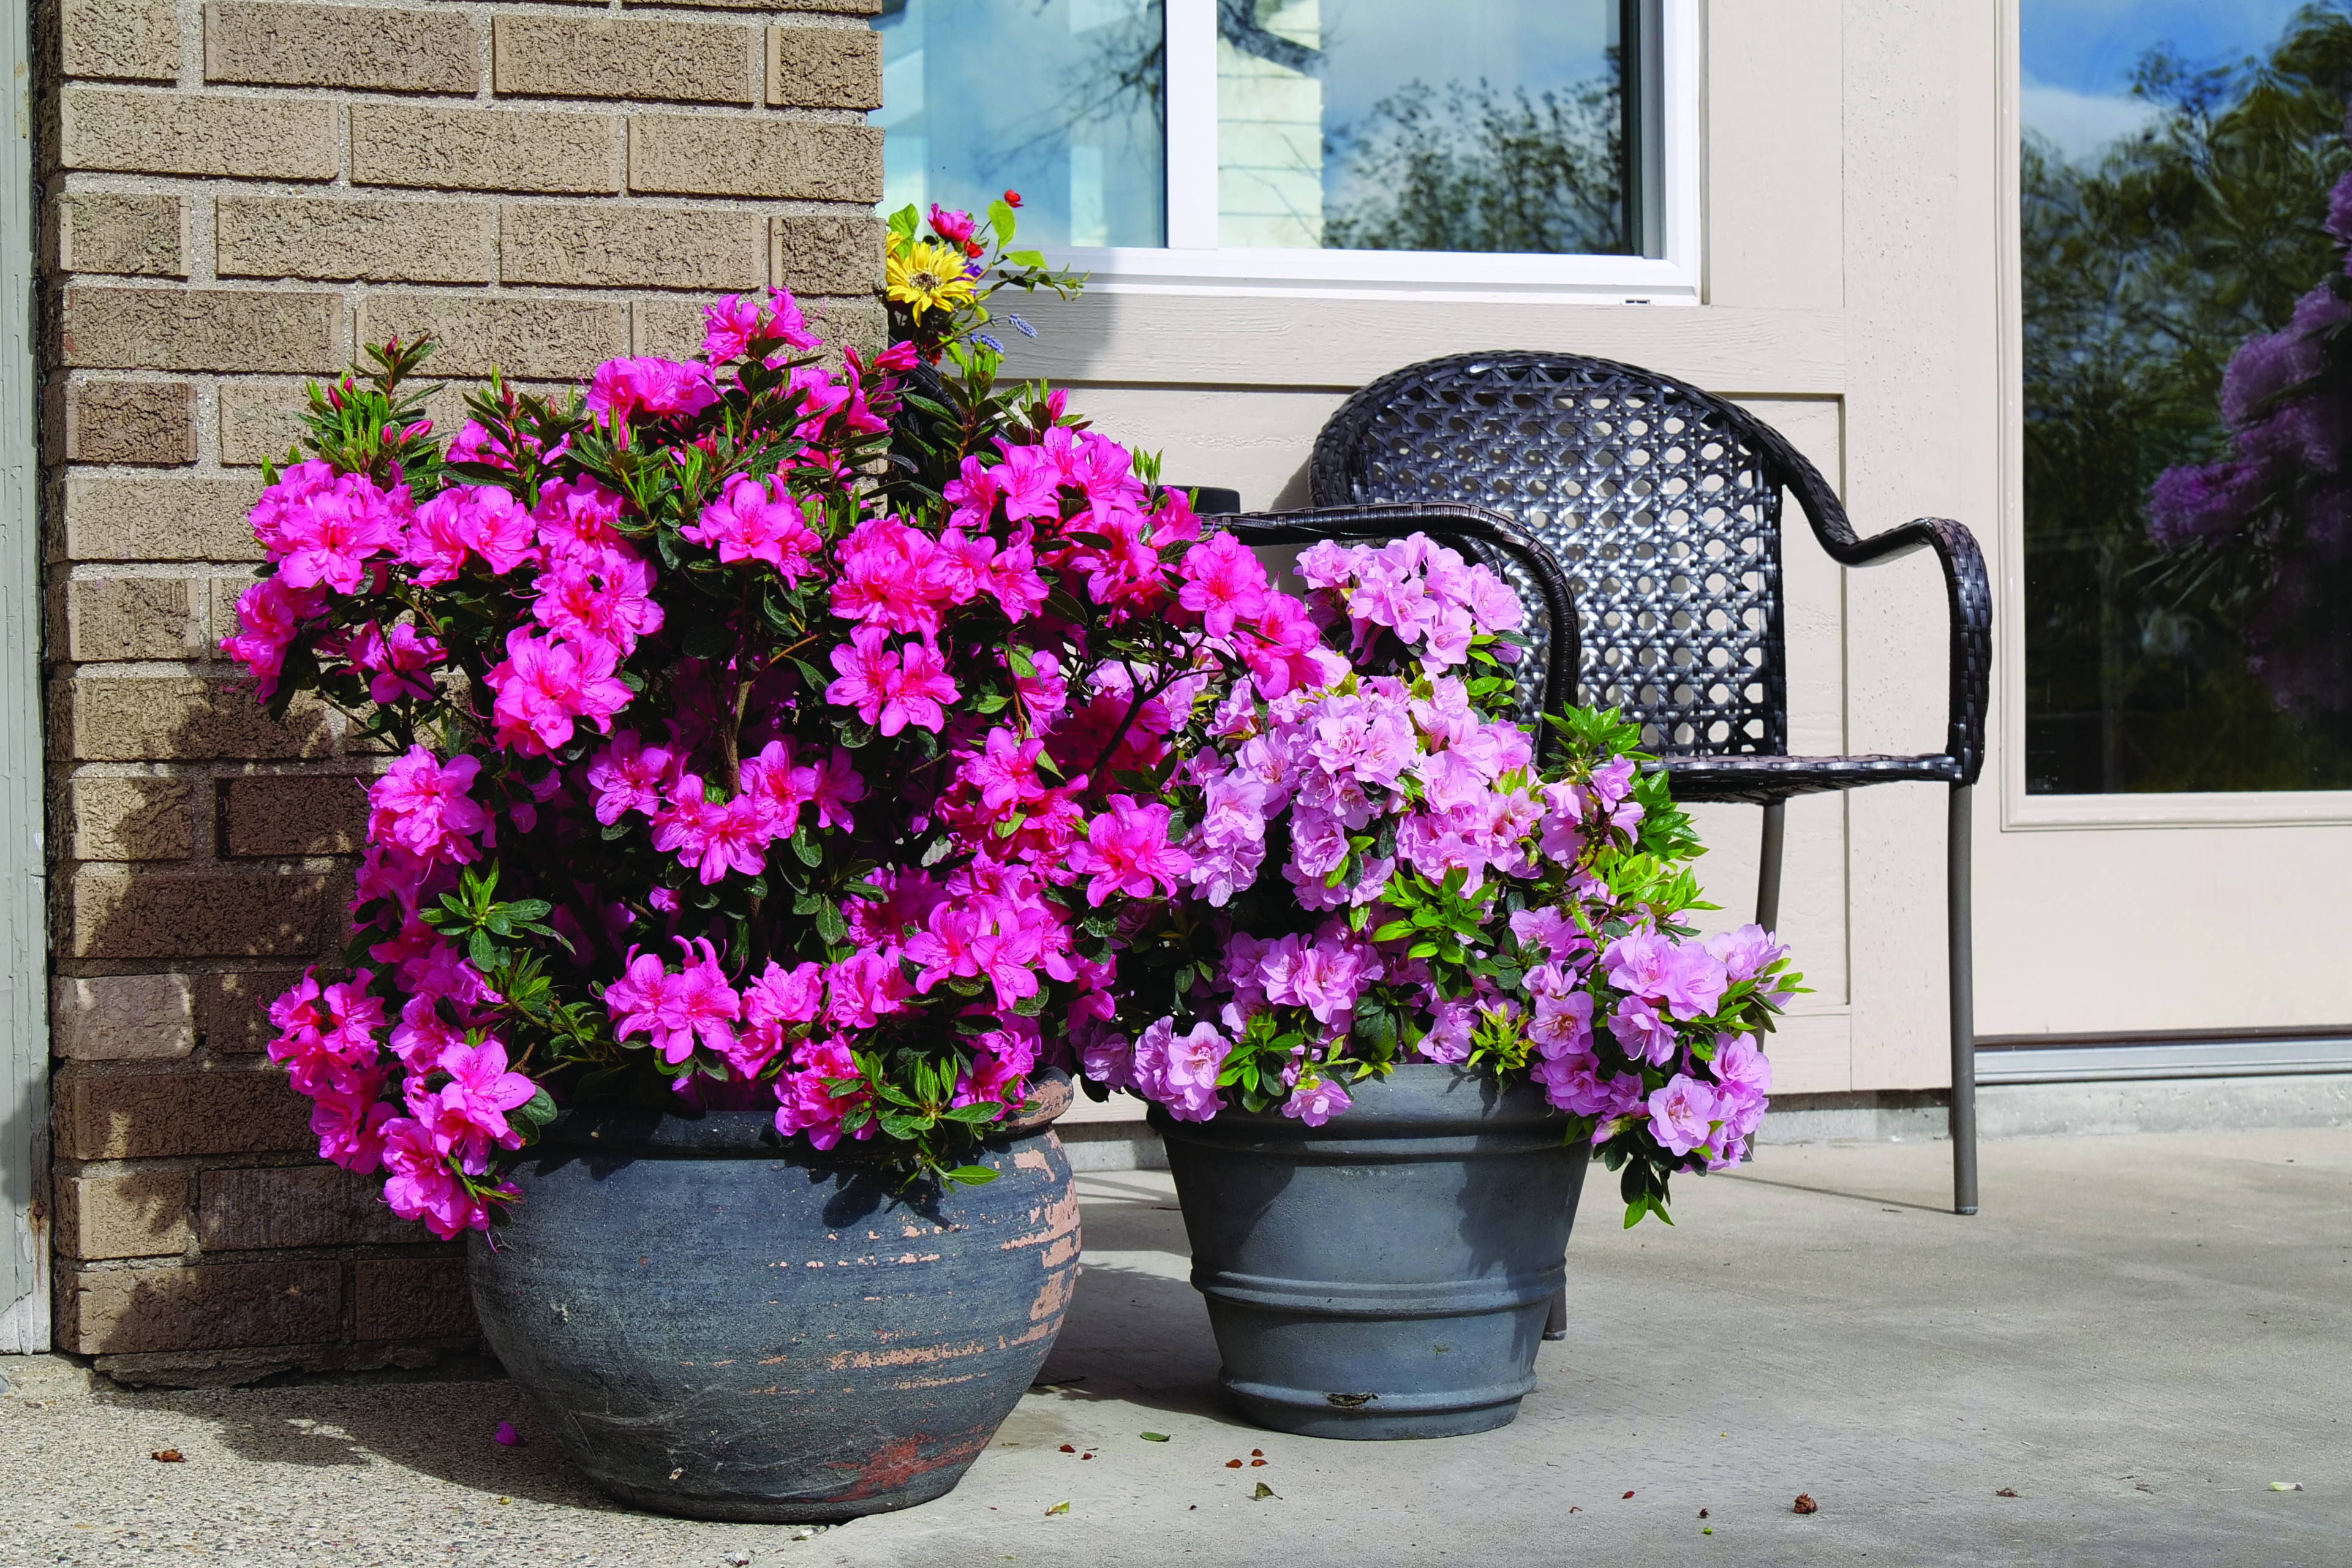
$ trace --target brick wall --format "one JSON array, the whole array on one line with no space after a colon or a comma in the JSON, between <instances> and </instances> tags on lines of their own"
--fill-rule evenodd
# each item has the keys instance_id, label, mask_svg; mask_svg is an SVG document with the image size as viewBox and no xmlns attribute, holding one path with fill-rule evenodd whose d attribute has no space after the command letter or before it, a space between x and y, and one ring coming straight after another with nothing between
<instances>
[{"instance_id":1,"label":"brick wall","mask_svg":"<svg viewBox=\"0 0 2352 1568\"><path fill-rule=\"evenodd\" d=\"M473 1342L459 1250L393 1219L367 1183L315 1163L305 1106L266 1059L256 1005L339 940L368 757L332 713L298 706L282 727L266 721L213 651L257 555L244 522L264 457L284 454L303 376L337 371L360 342L432 332L446 376L574 379L616 353L693 352L706 297L776 283L794 289L829 336L872 344L882 324L868 294L879 262L880 133L863 122L880 95L880 43L865 20L878 0L703 0L701 5L290 4L262 0L38 0L36 19L42 192L54 1018L58 1343L128 1379L196 1381L306 1369L419 1363Z\"/></svg>"}]
</instances>

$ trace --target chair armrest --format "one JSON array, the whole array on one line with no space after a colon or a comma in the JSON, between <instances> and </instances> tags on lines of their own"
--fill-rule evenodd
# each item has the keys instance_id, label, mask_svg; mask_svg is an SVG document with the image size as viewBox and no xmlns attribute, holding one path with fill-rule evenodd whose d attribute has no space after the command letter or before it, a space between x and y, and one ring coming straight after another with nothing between
<instances>
[{"instance_id":1,"label":"chair armrest","mask_svg":"<svg viewBox=\"0 0 2352 1568\"><path fill-rule=\"evenodd\" d=\"M1768 426L1753 421L1743 433L1762 450L1801 505L1824 551L1843 566L1860 567L1898 559L1924 547L1936 552L1945 579L1949 614L1949 707L1946 752L1959 763L1959 784L1973 785L1980 775L1985 755L1984 732L1989 697L1992 596L1980 549L1970 531L1959 522L1939 518L1919 519L1865 539L1856 534L1837 497L1809 460Z\"/></svg>"},{"instance_id":2,"label":"chair armrest","mask_svg":"<svg viewBox=\"0 0 2352 1568\"><path fill-rule=\"evenodd\" d=\"M1441 541L1467 540L1499 550L1526 570L1542 597L1550 626L1541 706L1546 710L1575 700L1580 643L1572 591L1552 552L1508 517L1482 508L1459 503L1413 502L1391 504L1336 506L1207 519L1203 521L1254 544L1304 544L1327 540L1386 540L1423 531Z\"/></svg>"}]
</instances>

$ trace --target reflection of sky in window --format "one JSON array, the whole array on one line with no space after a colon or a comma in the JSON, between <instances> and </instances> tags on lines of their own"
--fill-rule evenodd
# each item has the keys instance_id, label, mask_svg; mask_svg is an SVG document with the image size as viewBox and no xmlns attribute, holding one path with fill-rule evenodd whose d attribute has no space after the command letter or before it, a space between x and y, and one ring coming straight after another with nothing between
<instances>
[{"instance_id":1,"label":"reflection of sky in window","mask_svg":"<svg viewBox=\"0 0 2352 1568\"><path fill-rule=\"evenodd\" d=\"M1326 134L1360 128L1378 104L1416 81L1441 92L1456 84L1474 90L1482 80L1506 98L1523 88L1532 99L1549 89L1564 93L1604 75L1617 7L1614 0L1537 0L1447 8L1444 26L1433 26L1426 0L1321 0L1321 59L1314 73L1323 88L1322 122ZM1325 168L1326 195L1336 203L1353 195L1345 163Z\"/></svg>"},{"instance_id":2,"label":"reflection of sky in window","mask_svg":"<svg viewBox=\"0 0 2352 1568\"><path fill-rule=\"evenodd\" d=\"M2079 161L2093 156L2108 142L2139 128L2150 116L2150 108L2129 93L2130 72L2147 49L2164 43L2193 65L2230 63L2263 51L2278 37L2303 0L2021 0L2021 117L2027 129L2049 139L2067 156Z\"/></svg>"},{"instance_id":3,"label":"reflection of sky in window","mask_svg":"<svg viewBox=\"0 0 2352 1568\"><path fill-rule=\"evenodd\" d=\"M1159 0L886 0L875 24L884 41L884 107L869 118L885 130L885 212L931 203L978 211L1006 187L1024 193L1019 237L1030 245L1159 245L1163 243L1163 141L1157 107L1156 72L1151 90L1119 90L1117 77L1143 66L1161 29Z\"/></svg>"},{"instance_id":4,"label":"reflection of sky in window","mask_svg":"<svg viewBox=\"0 0 2352 1568\"><path fill-rule=\"evenodd\" d=\"M1414 79L1440 88L1457 81L1471 87L1483 79L1501 89L1525 86L1532 93L1570 87L1606 73L1605 51L1615 5L1590 0L1453 7L1444 13L1444 26L1433 27L1427 0L1322 0L1325 122L1330 129L1357 121L1381 100Z\"/></svg>"}]
</instances>

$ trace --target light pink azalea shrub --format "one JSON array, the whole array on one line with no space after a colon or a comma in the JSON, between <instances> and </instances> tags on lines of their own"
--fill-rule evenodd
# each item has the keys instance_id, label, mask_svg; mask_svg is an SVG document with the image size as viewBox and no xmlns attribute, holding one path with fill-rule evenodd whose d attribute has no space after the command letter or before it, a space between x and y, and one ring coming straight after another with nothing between
<instances>
[{"instance_id":1,"label":"light pink azalea shrub","mask_svg":"<svg viewBox=\"0 0 2352 1568\"><path fill-rule=\"evenodd\" d=\"M272 473L252 521L269 562L226 644L274 706L316 690L397 756L375 781L345 969L308 977L272 1005L272 1055L313 1100L321 1154L358 1172L383 1171L392 1206L446 1235L486 1225L511 1194L499 1171L567 1102L760 1110L819 1150L871 1139L908 1173L985 1179L961 1157L1113 1015L1118 932L1138 903L1176 893L1193 867L1160 784L1174 747L1237 679L1271 699L1329 672L1319 633L1297 601L1235 584L1238 559L1128 451L1069 414L1060 395L994 387L994 351L969 341L946 345L956 375L906 404L909 346L827 371L793 300L782 293L712 304L702 359L611 361L579 395L545 402L497 384L446 447L418 416L420 345L374 350L375 370L313 392L309 455Z\"/></svg>"},{"instance_id":2,"label":"light pink azalea shrub","mask_svg":"<svg viewBox=\"0 0 2352 1568\"><path fill-rule=\"evenodd\" d=\"M1273 1109L1318 1127L1350 1107L1349 1087L1415 1060L1533 1082L1622 1176L1629 1222L1664 1210L1670 1173L1736 1163L1764 1112L1770 1072L1758 1043L1799 981L1775 937L1753 926L1702 942L1685 918L1702 905L1688 863L1700 847L1660 776L1636 771L1637 731L1611 714L1572 709L1553 722L1552 756L1538 760L1536 736L1508 720L1521 608L1510 588L1487 570L1419 535L1378 548L1318 543L1299 557L1308 616L1332 645L1309 649L1291 689L1230 689L1170 782L1185 832L1184 897L1135 932L1122 967L1120 1026L1085 1047L1084 1071L1095 1088L1139 1093L1181 1121ZM1252 615L1274 597L1254 559L1228 546L1188 594L1217 593L1203 616Z\"/></svg>"}]
</instances>

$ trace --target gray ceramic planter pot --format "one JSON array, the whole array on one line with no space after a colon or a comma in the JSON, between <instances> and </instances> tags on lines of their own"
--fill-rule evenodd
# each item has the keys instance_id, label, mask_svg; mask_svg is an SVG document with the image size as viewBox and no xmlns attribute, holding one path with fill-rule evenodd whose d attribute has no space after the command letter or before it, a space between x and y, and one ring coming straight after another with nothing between
<instances>
[{"instance_id":1,"label":"gray ceramic planter pot","mask_svg":"<svg viewBox=\"0 0 2352 1568\"><path fill-rule=\"evenodd\" d=\"M1507 1426L1530 1389L1548 1304L1564 1280L1564 1254L1591 1149L1565 1142L1565 1121L1528 1084L1500 1092L1491 1081L1433 1064L1412 1064L1352 1089L1354 1107L1318 1130L1278 1115L1225 1111L1208 1123L1177 1122L1155 1108L1192 1247L1194 1285L1203 1295L1223 1363L1220 1380L1252 1422L1303 1436L1359 1439L1447 1436Z\"/></svg>"},{"instance_id":2,"label":"gray ceramic planter pot","mask_svg":"<svg viewBox=\"0 0 2352 1568\"><path fill-rule=\"evenodd\" d=\"M1068 1085L1056 1075L1037 1117L974 1156L1001 1173L994 1182L911 1202L898 1194L861 1148L825 1155L779 1139L761 1111L678 1117L626 1111L566 1113L514 1175L522 1195L494 1251L478 1234L469 1246L472 1290L486 1339L567 1456L603 1489L628 1504L691 1517L767 1521L832 1521L912 1506L950 1491L1034 1380L1055 1340L1078 1272L1079 1220L1069 1165L1047 1121L1068 1105Z\"/></svg>"}]
</instances>

